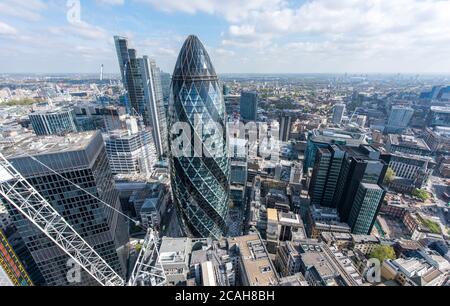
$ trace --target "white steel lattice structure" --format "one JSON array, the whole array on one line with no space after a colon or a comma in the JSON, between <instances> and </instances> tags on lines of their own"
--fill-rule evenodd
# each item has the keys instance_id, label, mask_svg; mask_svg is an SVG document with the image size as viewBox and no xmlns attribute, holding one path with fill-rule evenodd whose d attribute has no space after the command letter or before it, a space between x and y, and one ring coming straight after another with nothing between
<instances>
[{"instance_id":1,"label":"white steel lattice structure","mask_svg":"<svg viewBox=\"0 0 450 306\"><path fill-rule=\"evenodd\" d=\"M41 231L47 236L88 273L103 286L124 286L125 282L105 261L57 212L50 204L47 200L40 195L33 186L29 184L23 176L8 162L4 156L0 152L0 196L9 204L16 209L37 227Z\"/></svg>"},{"instance_id":2,"label":"white steel lattice structure","mask_svg":"<svg viewBox=\"0 0 450 306\"><path fill-rule=\"evenodd\" d=\"M158 234L151 229L149 229L147 235L145 239L129 281L128 284L130 286L163 286L166 282L166 275L164 270L162 266L158 267L159 263L159 250L158 252L159 243Z\"/></svg>"}]
</instances>

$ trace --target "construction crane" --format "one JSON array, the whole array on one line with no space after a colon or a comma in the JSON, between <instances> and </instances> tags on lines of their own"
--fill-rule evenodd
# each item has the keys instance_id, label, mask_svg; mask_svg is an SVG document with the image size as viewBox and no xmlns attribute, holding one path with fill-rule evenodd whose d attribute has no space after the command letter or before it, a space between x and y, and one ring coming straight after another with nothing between
<instances>
[{"instance_id":1,"label":"construction crane","mask_svg":"<svg viewBox=\"0 0 450 306\"><path fill-rule=\"evenodd\" d=\"M51 205L12 165L0 152L0 195L3 199L31 222L43 233L59 247L102 286L125 286L126 282L73 228ZM154 254L155 250L149 250L149 248L158 248L158 238L150 228L149 233L137 260L136 265L131 278L133 280L141 280L148 276L148 271L153 271L151 264L156 264L158 260L155 261L154 256L146 256L146 254ZM152 275L159 275L159 281L150 283L150 284L161 285L165 283L165 275L164 271L161 267ZM128 284L134 285L136 283L132 281ZM150 264L147 260L151 260Z\"/></svg>"}]
</instances>

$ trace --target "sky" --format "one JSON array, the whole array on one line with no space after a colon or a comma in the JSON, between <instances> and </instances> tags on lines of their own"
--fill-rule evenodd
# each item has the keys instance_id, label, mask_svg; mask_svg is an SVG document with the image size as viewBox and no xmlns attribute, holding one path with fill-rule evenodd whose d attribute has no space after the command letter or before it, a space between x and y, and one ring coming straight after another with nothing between
<instances>
[{"instance_id":1,"label":"sky","mask_svg":"<svg viewBox=\"0 0 450 306\"><path fill-rule=\"evenodd\" d=\"M191 34L197 35L207 48L217 72L224 73L450 73L450 0L0 0L0 73L89 73L99 71L102 63L106 73L118 73L119 69L114 46L113 35L128 36L132 47L136 48L139 55L152 56L164 71L172 72L179 51L185 38Z\"/></svg>"}]
</instances>

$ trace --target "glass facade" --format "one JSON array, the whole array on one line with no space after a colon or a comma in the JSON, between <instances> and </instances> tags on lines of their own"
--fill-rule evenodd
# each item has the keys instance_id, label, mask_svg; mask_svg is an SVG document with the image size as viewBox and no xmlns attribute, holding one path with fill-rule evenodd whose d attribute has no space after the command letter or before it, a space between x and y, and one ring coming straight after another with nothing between
<instances>
[{"instance_id":1,"label":"glass facade","mask_svg":"<svg viewBox=\"0 0 450 306\"><path fill-rule=\"evenodd\" d=\"M67 221L99 254L119 274L125 277L125 257L117 251L128 239L125 220L117 213L83 191L30 158L21 156L8 159L13 165L28 181ZM101 134L97 132L92 132L84 145L73 148L63 148L61 152L53 151L46 152L37 156L40 161L67 179L93 194L120 211L119 197L114 185L113 177L111 172ZM44 285L53 286L80 285L99 285L85 270L81 270L81 283L69 283L67 276L71 268L68 264L68 256L44 234L13 207L7 206L14 219L14 224L24 241L45 281ZM35 138L36 143L40 138Z\"/></svg>"},{"instance_id":2,"label":"glass facade","mask_svg":"<svg viewBox=\"0 0 450 306\"><path fill-rule=\"evenodd\" d=\"M240 110L241 120L246 121L256 121L257 119L258 96L256 92L242 92L241 94L240 105Z\"/></svg>"},{"instance_id":3,"label":"glass facade","mask_svg":"<svg viewBox=\"0 0 450 306\"><path fill-rule=\"evenodd\" d=\"M176 123L181 123L190 127L190 135L189 144L193 147L200 142L205 145L200 155L180 156L173 154L176 147L175 140L178 136L171 133L169 139L171 150L170 166L171 172L172 192L182 225L186 233L196 237L220 237L226 233L226 220L229 204L229 181L230 174L228 153L227 149L225 105L219 81L208 54L198 38L190 35L185 42L180 52L173 75L169 108L169 120L170 132ZM211 133L208 127L211 122L220 126L223 131ZM213 146L215 150L215 155L207 151ZM206 143L214 144L206 149Z\"/></svg>"},{"instance_id":4,"label":"glass facade","mask_svg":"<svg viewBox=\"0 0 450 306\"><path fill-rule=\"evenodd\" d=\"M46 111L42 112L32 113L29 116L30 121L34 131L38 135L57 135L72 132L76 132L77 130L75 123L73 110L69 109L61 109L54 111Z\"/></svg>"},{"instance_id":5,"label":"glass facade","mask_svg":"<svg viewBox=\"0 0 450 306\"><path fill-rule=\"evenodd\" d=\"M373 226L381 205L384 198L385 192L382 188L375 184L361 183L356 194L350 215L349 222L348 222L354 234L370 235Z\"/></svg>"},{"instance_id":6,"label":"glass facade","mask_svg":"<svg viewBox=\"0 0 450 306\"><path fill-rule=\"evenodd\" d=\"M159 158L165 157L168 149L166 112L164 104L163 91L160 76L160 70L156 65L155 61L146 56L139 58L135 49L129 49L127 38L115 36L115 44L123 83L127 91L128 102L127 103L127 112L134 115L134 111L142 115L145 125L152 128L153 137Z\"/></svg>"}]
</instances>

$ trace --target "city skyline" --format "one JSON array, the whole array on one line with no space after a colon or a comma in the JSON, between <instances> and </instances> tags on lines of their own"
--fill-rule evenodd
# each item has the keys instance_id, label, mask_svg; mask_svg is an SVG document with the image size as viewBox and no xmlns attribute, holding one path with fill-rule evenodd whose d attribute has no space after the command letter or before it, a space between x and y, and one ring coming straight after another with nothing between
<instances>
[{"instance_id":1,"label":"city skyline","mask_svg":"<svg viewBox=\"0 0 450 306\"><path fill-rule=\"evenodd\" d=\"M115 58L113 35L121 35L129 37L133 47L156 60L164 71L172 71L184 37L194 33L203 41L215 64L218 74L233 73L424 73L450 74L450 59L445 55L449 53L450 31L445 12L450 10L450 1L362 1L356 0L335 2L326 0L300 1L266 0L258 1L245 1L244 5L235 1L191 1L188 5L182 1L139 0L53 1L33 0L26 5L18 0L5 0L0 6L0 62L3 72L14 73L93 73L99 71L103 63L105 73L120 73Z\"/></svg>"}]
</instances>

